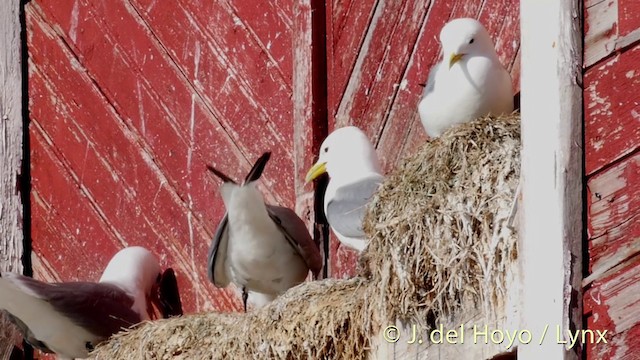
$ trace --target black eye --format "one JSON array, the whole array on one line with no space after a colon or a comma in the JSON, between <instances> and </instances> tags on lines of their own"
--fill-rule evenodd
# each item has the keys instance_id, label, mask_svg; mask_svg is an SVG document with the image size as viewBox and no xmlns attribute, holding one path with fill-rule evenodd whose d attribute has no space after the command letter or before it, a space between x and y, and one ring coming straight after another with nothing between
<instances>
[{"instance_id":1,"label":"black eye","mask_svg":"<svg viewBox=\"0 0 640 360\"><path fill-rule=\"evenodd\" d=\"M469 40L469 44L473 44L474 42L474 38L473 38Z\"/></svg>"},{"instance_id":2,"label":"black eye","mask_svg":"<svg viewBox=\"0 0 640 360\"><path fill-rule=\"evenodd\" d=\"M323 149L324 153L327 153L328 151L328 147L326 147Z\"/></svg>"}]
</instances>

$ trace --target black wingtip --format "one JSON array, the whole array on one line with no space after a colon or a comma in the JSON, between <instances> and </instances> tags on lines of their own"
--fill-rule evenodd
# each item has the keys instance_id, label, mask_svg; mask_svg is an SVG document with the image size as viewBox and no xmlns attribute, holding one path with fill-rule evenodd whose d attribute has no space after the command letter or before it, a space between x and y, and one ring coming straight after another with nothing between
<instances>
[{"instance_id":1,"label":"black wingtip","mask_svg":"<svg viewBox=\"0 0 640 360\"><path fill-rule=\"evenodd\" d=\"M233 183L237 183L225 174L210 165L206 165L207 169L219 178L224 182L226 183L228 182Z\"/></svg>"},{"instance_id":2,"label":"black wingtip","mask_svg":"<svg viewBox=\"0 0 640 360\"><path fill-rule=\"evenodd\" d=\"M159 300L162 308L161 311L164 319L176 316L182 316L183 312L181 300L176 277L174 270L172 268L168 268L162 273L159 288Z\"/></svg>"},{"instance_id":3,"label":"black wingtip","mask_svg":"<svg viewBox=\"0 0 640 360\"><path fill-rule=\"evenodd\" d=\"M257 159L252 168L248 174L245 179L245 183L246 183L258 180L262 174L266 165L270 158L272 152L268 151L261 156Z\"/></svg>"}]
</instances>

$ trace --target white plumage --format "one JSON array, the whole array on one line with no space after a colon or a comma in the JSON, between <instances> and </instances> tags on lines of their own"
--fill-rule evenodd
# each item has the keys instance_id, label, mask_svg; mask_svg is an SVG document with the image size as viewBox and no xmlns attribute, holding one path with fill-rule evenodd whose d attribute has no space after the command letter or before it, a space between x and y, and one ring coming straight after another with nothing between
<instances>
[{"instance_id":1,"label":"white plumage","mask_svg":"<svg viewBox=\"0 0 640 360\"><path fill-rule=\"evenodd\" d=\"M98 283L74 282L48 284L21 275L10 273L2 273L0 279L0 308L8 313L11 319L19 328L29 343L45 352L53 352L62 358L86 358L91 348L114 333L142 321L150 318L152 294L161 276L161 269L155 257L143 247L129 247L120 251L111 259Z\"/></svg>"},{"instance_id":2,"label":"white plumage","mask_svg":"<svg viewBox=\"0 0 640 360\"><path fill-rule=\"evenodd\" d=\"M316 275L322 267L322 259L318 247L313 241L304 223L292 209L265 204L263 197L254 184L259 179L270 156L268 151L258 159L242 184L237 184L223 173L212 167L208 169L223 180L221 193L227 213L218 226L209 252L208 263L208 277L215 286L224 288L232 281L242 289L244 306L246 312L249 293L252 297L251 303L255 306L262 306L292 287L304 281L310 270Z\"/></svg>"},{"instance_id":3,"label":"white plumage","mask_svg":"<svg viewBox=\"0 0 640 360\"><path fill-rule=\"evenodd\" d=\"M444 26L440 34L443 53L443 60L431 69L423 95L418 107L420 118L427 134L431 137L438 137L448 128L457 124L468 122L485 115L498 115L513 112L513 90L510 76L499 60L492 41L486 29L475 19L464 18L452 20Z\"/></svg>"},{"instance_id":4,"label":"white plumage","mask_svg":"<svg viewBox=\"0 0 640 360\"><path fill-rule=\"evenodd\" d=\"M366 247L367 243L362 225L367 205L383 180L378 157L374 147L364 133L356 127L348 126L336 130L327 137L321 145L318 161L307 173L306 180L308 182L327 172L330 178L325 194L324 203L324 210L328 222L339 241L350 248L361 251Z\"/></svg>"}]
</instances>

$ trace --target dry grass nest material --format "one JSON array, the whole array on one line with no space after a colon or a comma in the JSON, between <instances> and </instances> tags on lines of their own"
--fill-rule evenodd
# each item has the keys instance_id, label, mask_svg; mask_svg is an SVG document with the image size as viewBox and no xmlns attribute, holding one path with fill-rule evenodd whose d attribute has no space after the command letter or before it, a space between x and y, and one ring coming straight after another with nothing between
<instances>
[{"instance_id":1,"label":"dry grass nest material","mask_svg":"<svg viewBox=\"0 0 640 360\"><path fill-rule=\"evenodd\" d=\"M363 313L365 282L360 278L345 280L329 279L301 284L293 288L265 307L251 313L213 313L189 315L179 318L149 322L130 331L118 334L97 348L93 355L97 359L292 359L364 359L365 348L368 344L367 335L367 315Z\"/></svg>"},{"instance_id":2,"label":"dry grass nest material","mask_svg":"<svg viewBox=\"0 0 640 360\"><path fill-rule=\"evenodd\" d=\"M382 298L374 312L381 316L380 321L387 322L393 319L422 321L430 311L437 320L448 320L456 311L481 308L486 316L505 303L508 270L517 257L517 238L507 225L520 173L520 118L518 113L494 119L481 119L450 130L421 148L418 153L404 161L387 179L373 201L365 220L365 230L373 240L361 259L362 272L373 282L372 293L382 294Z\"/></svg>"},{"instance_id":3,"label":"dry grass nest material","mask_svg":"<svg viewBox=\"0 0 640 360\"><path fill-rule=\"evenodd\" d=\"M216 313L198 314L147 323L117 335L97 348L93 355L99 359L355 359L365 359L373 338L381 328L397 320L421 320L430 312L441 318L467 306L498 307L505 295L505 271L517 254L515 237L506 225L519 175L520 159L519 115L512 115L494 119L481 119L447 131L443 136L424 145L416 154L405 160L388 177L370 205L364 226L372 242L362 255L358 277L348 280L327 280L305 283L293 288L264 308L248 313Z\"/></svg>"}]
</instances>

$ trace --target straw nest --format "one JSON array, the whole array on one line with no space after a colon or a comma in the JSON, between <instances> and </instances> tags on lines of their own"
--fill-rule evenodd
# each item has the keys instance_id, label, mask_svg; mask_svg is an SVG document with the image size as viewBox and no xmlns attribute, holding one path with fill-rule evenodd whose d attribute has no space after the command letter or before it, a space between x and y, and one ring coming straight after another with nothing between
<instances>
[{"instance_id":1,"label":"straw nest","mask_svg":"<svg viewBox=\"0 0 640 360\"><path fill-rule=\"evenodd\" d=\"M346 280L327 280L306 283L296 286L268 305L256 311L248 313L213 313L189 315L179 318L149 322L133 330L115 335L106 343L97 348L93 355L98 359L316 359L364 359L367 344L367 315L363 313L365 282L360 278Z\"/></svg>"},{"instance_id":2,"label":"straw nest","mask_svg":"<svg viewBox=\"0 0 640 360\"><path fill-rule=\"evenodd\" d=\"M473 306L488 310L502 305L508 284L506 272L517 255L516 238L506 225L519 175L520 161L519 115L511 115L495 119L482 119L451 129L439 138L426 143L416 154L406 159L389 175L370 205L365 221L365 230L372 241L361 257L358 277L347 280L325 280L305 283L293 288L267 306L249 313L206 313L147 323L116 335L98 347L92 355L98 359L223 359L367 359L367 352L381 328L397 320L424 321L429 313L440 319Z\"/></svg>"},{"instance_id":3,"label":"straw nest","mask_svg":"<svg viewBox=\"0 0 640 360\"><path fill-rule=\"evenodd\" d=\"M451 130L422 147L417 154L407 159L390 175L374 199L365 220L365 229L371 238L371 243L361 258L362 271L372 282L372 293L383 294L375 312L384 323L394 320L424 322L428 314L434 315L436 322L448 320L457 312L480 308L486 317L503 307L511 268L517 256L517 238L507 225L520 173L520 123L519 113L494 119L480 119Z\"/></svg>"}]
</instances>

